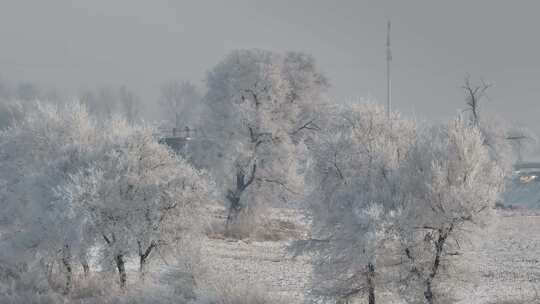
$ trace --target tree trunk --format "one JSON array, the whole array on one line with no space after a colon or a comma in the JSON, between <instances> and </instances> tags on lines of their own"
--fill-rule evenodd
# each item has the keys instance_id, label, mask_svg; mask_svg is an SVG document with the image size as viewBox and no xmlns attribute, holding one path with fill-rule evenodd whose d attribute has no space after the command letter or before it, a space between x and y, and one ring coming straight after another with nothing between
<instances>
[{"instance_id":1,"label":"tree trunk","mask_svg":"<svg viewBox=\"0 0 540 304\"><path fill-rule=\"evenodd\" d=\"M90 267L87 260L83 259L81 262L83 269L84 276L86 279L89 275L90 271Z\"/></svg>"},{"instance_id":2,"label":"tree trunk","mask_svg":"<svg viewBox=\"0 0 540 304\"><path fill-rule=\"evenodd\" d=\"M139 274L142 280L143 279L144 281L146 266L146 257L145 257L141 255L139 257Z\"/></svg>"},{"instance_id":3,"label":"tree trunk","mask_svg":"<svg viewBox=\"0 0 540 304\"><path fill-rule=\"evenodd\" d=\"M115 258L116 264L119 274L120 283L120 287L123 289L125 289L126 285L126 281L127 277L125 269L125 264L124 257L122 254L118 254Z\"/></svg>"},{"instance_id":4,"label":"tree trunk","mask_svg":"<svg viewBox=\"0 0 540 304\"><path fill-rule=\"evenodd\" d=\"M72 280L72 270L71 263L69 257L64 257L63 259L62 257L62 262L65 268L66 272L66 279L65 292L66 294L70 292L71 288Z\"/></svg>"},{"instance_id":5,"label":"tree trunk","mask_svg":"<svg viewBox=\"0 0 540 304\"><path fill-rule=\"evenodd\" d=\"M139 260L139 272L140 276L144 281L145 270L147 262L148 259L153 250L156 246L156 242L152 241L148 247L143 251L142 245L140 241L137 241L138 246Z\"/></svg>"},{"instance_id":6,"label":"tree trunk","mask_svg":"<svg viewBox=\"0 0 540 304\"><path fill-rule=\"evenodd\" d=\"M53 277L54 263L55 262L48 262L46 263L47 281L50 286L53 284L52 275Z\"/></svg>"},{"instance_id":7,"label":"tree trunk","mask_svg":"<svg viewBox=\"0 0 540 304\"><path fill-rule=\"evenodd\" d=\"M434 297L433 293L432 286L433 281L437 274L440 266L441 261L441 257L444 249L445 243L449 235L453 229L453 224L447 229L439 229L438 234L438 238L435 244L435 254L431 272L425 281L425 288L424 295L427 304L434 304Z\"/></svg>"},{"instance_id":8,"label":"tree trunk","mask_svg":"<svg viewBox=\"0 0 540 304\"><path fill-rule=\"evenodd\" d=\"M239 215L244 207L240 202L241 196L246 189L252 184L255 179L255 174L257 169L257 165L253 164L250 175L249 179L246 181L245 173L243 168L238 167L236 173L236 186L234 191L228 190L226 197L230 204L228 212L227 220L226 225L226 229L228 232L230 224L236 221ZM253 135L252 136L252 140L254 140Z\"/></svg>"},{"instance_id":9,"label":"tree trunk","mask_svg":"<svg viewBox=\"0 0 540 304\"><path fill-rule=\"evenodd\" d=\"M370 262L367 266L366 281L366 283L368 291L368 303L371 304L375 304L375 288L374 284L375 270L375 266L371 263Z\"/></svg>"},{"instance_id":10,"label":"tree trunk","mask_svg":"<svg viewBox=\"0 0 540 304\"><path fill-rule=\"evenodd\" d=\"M431 304L435 303L433 301L432 282L432 280L431 278L426 280L426 289L424 293L424 295L427 304Z\"/></svg>"},{"instance_id":11,"label":"tree trunk","mask_svg":"<svg viewBox=\"0 0 540 304\"><path fill-rule=\"evenodd\" d=\"M240 204L240 197L236 195L231 195L226 197L228 198L230 204L226 221L226 230L229 230L229 226L237 220L242 208Z\"/></svg>"},{"instance_id":12,"label":"tree trunk","mask_svg":"<svg viewBox=\"0 0 540 304\"><path fill-rule=\"evenodd\" d=\"M62 251L62 263L65 269L66 273L66 279L65 292L66 294L70 292L72 283L72 278L73 274L71 262L71 253L69 245L65 245Z\"/></svg>"}]
</instances>

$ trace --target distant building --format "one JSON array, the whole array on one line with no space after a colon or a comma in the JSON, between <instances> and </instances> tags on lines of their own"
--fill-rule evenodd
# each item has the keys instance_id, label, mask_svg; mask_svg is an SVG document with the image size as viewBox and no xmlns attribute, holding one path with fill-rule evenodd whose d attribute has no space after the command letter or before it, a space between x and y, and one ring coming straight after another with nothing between
<instances>
[{"instance_id":1,"label":"distant building","mask_svg":"<svg viewBox=\"0 0 540 304\"><path fill-rule=\"evenodd\" d=\"M207 168L222 156L218 151L215 142L205 136L204 133L189 127L188 126L180 128L161 126L163 127L158 128L158 133L154 135L158 138L158 142L168 146L178 155L190 161L191 164L200 169Z\"/></svg>"},{"instance_id":2,"label":"distant building","mask_svg":"<svg viewBox=\"0 0 540 304\"><path fill-rule=\"evenodd\" d=\"M187 151L189 142L193 140L195 130L190 128L187 126L183 128L172 127L174 128L165 128L167 127L158 128L159 132L157 135L159 142L168 146L176 153L185 157L187 156Z\"/></svg>"}]
</instances>

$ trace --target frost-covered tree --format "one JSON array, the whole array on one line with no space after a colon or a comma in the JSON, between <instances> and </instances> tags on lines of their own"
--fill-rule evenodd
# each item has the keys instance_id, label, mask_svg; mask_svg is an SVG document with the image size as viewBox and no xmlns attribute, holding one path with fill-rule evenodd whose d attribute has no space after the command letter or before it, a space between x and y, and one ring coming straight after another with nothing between
<instances>
[{"instance_id":1,"label":"frost-covered tree","mask_svg":"<svg viewBox=\"0 0 540 304\"><path fill-rule=\"evenodd\" d=\"M73 253L87 249L83 244L81 217L71 212L71 207L58 199L54 189L74 172L85 166L95 156L97 135L95 125L83 108L75 104L62 109L54 106L35 103L24 116L8 129L0 133L0 185L0 196L3 209L1 223L3 232L8 234L11 241L6 243L14 261L19 258L38 259L42 258L48 261L58 261L64 266L66 274L66 289L69 290L73 271Z\"/></svg>"},{"instance_id":2,"label":"frost-covered tree","mask_svg":"<svg viewBox=\"0 0 540 304\"><path fill-rule=\"evenodd\" d=\"M191 128L198 128L202 113L203 107L203 98L196 86L191 83L186 81L182 82L171 81L163 85L160 90L160 97L159 101L161 116L162 117L171 123L177 128L182 128L187 126Z\"/></svg>"},{"instance_id":3,"label":"frost-covered tree","mask_svg":"<svg viewBox=\"0 0 540 304\"><path fill-rule=\"evenodd\" d=\"M381 106L356 105L327 115L325 120L317 122L322 129L309 145L312 156L309 172L309 200L312 214L312 239L297 243L296 249L313 253L315 258L313 282L310 295L333 300L366 294L369 303L374 303L376 286L397 287L404 299L416 302L434 303L437 294L437 279L458 252L456 244L471 234L476 225L488 220L503 188L505 172L486 144L482 132L463 118L459 118L444 126L422 129L417 133L414 122L395 117L388 121Z\"/></svg>"},{"instance_id":4,"label":"frost-covered tree","mask_svg":"<svg viewBox=\"0 0 540 304\"><path fill-rule=\"evenodd\" d=\"M80 100L87 108L90 113L99 119L104 120L110 119L116 115L121 115L127 119L131 123L139 121L141 111L142 103L139 97L132 92L127 87L123 86L117 88L109 86L99 88L94 91L90 90L86 90L80 94Z\"/></svg>"},{"instance_id":5,"label":"frost-covered tree","mask_svg":"<svg viewBox=\"0 0 540 304\"><path fill-rule=\"evenodd\" d=\"M493 208L503 189L504 181L504 171L490 154L489 148L484 144L485 139L481 131L474 125L468 124L466 120L460 117L452 121L447 125L427 129L421 133L409 154L401 176L405 184L403 190L408 196L402 212L400 227L406 273L404 287L416 300L431 304L437 301L437 279L459 252L459 242L471 234L476 226L488 220L493 213Z\"/></svg>"},{"instance_id":6,"label":"frost-covered tree","mask_svg":"<svg viewBox=\"0 0 540 304\"><path fill-rule=\"evenodd\" d=\"M133 123L137 122L140 117L142 102L139 97L125 86L121 86L118 91L118 101L120 105L120 112L125 118L128 122Z\"/></svg>"},{"instance_id":7,"label":"frost-covered tree","mask_svg":"<svg viewBox=\"0 0 540 304\"><path fill-rule=\"evenodd\" d=\"M375 104L363 103L322 110L326 113L323 121L317 122L321 128L309 146L313 156L309 170L310 192L307 198L312 216L311 240L298 242L294 247L301 252L311 253L315 256L314 273L311 290L312 297L336 301L366 295L370 304L375 303L376 286L384 286L386 278L389 251L386 249L396 236L393 227L401 201L399 168L415 138L415 122L401 118L398 113L392 113L390 122L383 107Z\"/></svg>"},{"instance_id":8,"label":"frost-covered tree","mask_svg":"<svg viewBox=\"0 0 540 304\"><path fill-rule=\"evenodd\" d=\"M482 100L486 98L488 90L492 85L483 81L476 83L471 82L469 74L465 78L464 84L461 88L464 90L466 103L466 107L465 111L469 112L469 119L471 123L476 126L479 126L480 122L480 111Z\"/></svg>"},{"instance_id":9,"label":"frost-covered tree","mask_svg":"<svg viewBox=\"0 0 540 304\"><path fill-rule=\"evenodd\" d=\"M286 201L299 182L295 152L296 146L293 136L309 128L310 123L303 118L316 103L327 86L326 80L317 69L312 58L304 54L294 53L283 55L267 51L254 49L234 51L208 73L207 80L208 89L206 100L211 111L208 123L208 134L215 142L214 152L216 156L209 165L221 187L228 204L228 223L234 222L240 213L246 210L247 206L254 206L259 202L272 202L280 199Z\"/></svg>"},{"instance_id":10,"label":"frost-covered tree","mask_svg":"<svg viewBox=\"0 0 540 304\"><path fill-rule=\"evenodd\" d=\"M88 253L93 248L106 247L106 253L112 253L124 275L124 257L135 255L139 258L141 273L155 251L195 230L198 225L198 209L205 201L208 186L205 177L181 159L176 158L165 146L158 144L150 128L133 126L123 119L106 120L98 124L89 116L84 107L77 104L62 107L37 104L13 125L0 133L0 201L3 211L0 217L0 228L3 240L0 244L0 259L18 263L28 263L43 260L46 270L56 263L61 266L65 274L66 292L70 290L77 260L83 265L84 274L89 272Z\"/></svg>"},{"instance_id":11,"label":"frost-covered tree","mask_svg":"<svg viewBox=\"0 0 540 304\"><path fill-rule=\"evenodd\" d=\"M463 112L468 113L468 118L469 124L478 128L481 132L484 139L484 144L488 147L491 157L498 162L498 165L504 170L509 172L516 161L521 161L522 153L529 148L533 147L536 141L536 136L524 127L511 124L503 119L490 114L483 109L483 104L487 98L487 94L492 85L482 80L478 82L471 81L468 75L462 88L465 94L466 107Z\"/></svg>"},{"instance_id":12,"label":"frost-covered tree","mask_svg":"<svg viewBox=\"0 0 540 304\"><path fill-rule=\"evenodd\" d=\"M160 246L168 245L180 239L188 233L196 231L199 210L208 199L208 184L202 173L194 169L183 160L178 158L168 149L156 141L152 134L152 129L144 127L132 127L120 121L110 126L110 132L103 142L109 142L109 146L102 158L94 162L86 169L72 175L70 180L60 188L64 199L72 204L77 212L86 214L89 222L98 232L106 244L106 253L113 258L119 273L121 286L125 288L126 280L125 261L136 250L139 261L139 269L142 276L150 258Z\"/></svg>"},{"instance_id":13,"label":"frost-covered tree","mask_svg":"<svg viewBox=\"0 0 540 304\"><path fill-rule=\"evenodd\" d=\"M4 130L8 128L23 117L24 109L22 103L14 101L0 100L0 130Z\"/></svg>"},{"instance_id":14,"label":"frost-covered tree","mask_svg":"<svg viewBox=\"0 0 540 304\"><path fill-rule=\"evenodd\" d=\"M66 97L61 95L59 91L54 88L41 88L35 84L30 82L25 82L13 83L0 79L0 129L5 129L10 126L16 121L22 118L23 112L30 111L32 110L38 100L43 104L63 105L67 103Z\"/></svg>"}]
</instances>

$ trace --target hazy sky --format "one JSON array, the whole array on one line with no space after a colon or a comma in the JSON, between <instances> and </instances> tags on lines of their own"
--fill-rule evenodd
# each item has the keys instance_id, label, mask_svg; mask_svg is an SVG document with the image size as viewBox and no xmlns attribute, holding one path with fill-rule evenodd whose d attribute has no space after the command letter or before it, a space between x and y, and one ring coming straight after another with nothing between
<instances>
[{"instance_id":1,"label":"hazy sky","mask_svg":"<svg viewBox=\"0 0 540 304\"><path fill-rule=\"evenodd\" d=\"M148 100L156 100L158 85L170 79L201 81L207 71L229 51L236 48L262 48L280 51L291 50L303 51L313 54L334 85L331 93L337 100L364 97L385 101L384 51L386 18L391 18L393 27L393 100L397 108L422 118L445 118L456 113L456 109L463 107L463 93L459 88L467 72L474 78L482 77L496 85L490 90L488 107L514 121L520 121L540 132L540 39L538 33L540 22L538 1L466 0L438 1L410 1L311 0L220 1L146 0L0 0L0 77L9 80L27 80L73 92L82 87L93 87L104 84L126 85Z\"/></svg>"}]
</instances>

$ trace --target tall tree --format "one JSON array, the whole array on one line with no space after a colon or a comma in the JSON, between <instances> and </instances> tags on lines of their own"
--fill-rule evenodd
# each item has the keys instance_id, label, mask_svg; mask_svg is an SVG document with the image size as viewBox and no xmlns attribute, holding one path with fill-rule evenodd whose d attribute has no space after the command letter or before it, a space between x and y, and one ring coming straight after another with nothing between
<instances>
[{"instance_id":1,"label":"tall tree","mask_svg":"<svg viewBox=\"0 0 540 304\"><path fill-rule=\"evenodd\" d=\"M12 127L0 133L0 201L5 212L0 217L0 229L8 241L1 243L2 255L9 254L9 260L31 263L41 256L49 265L54 261L63 268L65 275L65 291L69 292L74 277L75 261L80 260L85 272L90 271L86 253L96 245L105 249L119 269L121 285L126 283L125 259L133 254L139 258L141 275L155 251L178 240L192 232L198 231L199 208L207 201L208 185L206 177L175 155L153 137L151 128L133 125L120 118L96 123L82 106L76 104L65 107L42 105L38 103Z\"/></svg>"},{"instance_id":2,"label":"tall tree","mask_svg":"<svg viewBox=\"0 0 540 304\"><path fill-rule=\"evenodd\" d=\"M435 303L437 298L437 279L440 275L459 253L459 242L471 234L477 225L490 219L493 214L494 204L498 200L503 189L505 172L491 156L488 148L484 143L484 138L477 126L469 124L461 117L451 121L448 125L428 129L420 135L409 155L402 176L406 182L405 189L408 193L408 199L403 211L404 218L401 228L403 245L403 255L406 262L407 282L408 290L428 304ZM422 297L414 291L414 282L423 290Z\"/></svg>"},{"instance_id":3,"label":"tall tree","mask_svg":"<svg viewBox=\"0 0 540 304\"><path fill-rule=\"evenodd\" d=\"M158 143L152 134L152 129L143 127L139 128L129 127L126 123L118 122L114 126L117 131L113 131L108 135L110 146L102 158L94 162L89 168L71 176L71 180L60 188L64 198L75 206L76 211L89 215L89 221L105 241L107 252L114 260L119 273L121 286L125 287L126 281L125 262L134 250L139 260L139 269L142 277L145 272L147 263L158 248L172 243L180 239L189 232L194 232L199 223L198 211L208 199L208 185L204 176L184 161L178 158L164 146Z\"/></svg>"},{"instance_id":4,"label":"tall tree","mask_svg":"<svg viewBox=\"0 0 540 304\"><path fill-rule=\"evenodd\" d=\"M399 189L400 183L399 168L415 138L415 123L399 117L398 113L391 113L392 127L388 123L388 117L383 107L375 104L355 104L346 106L320 110L325 112L325 121L317 122L321 129L310 145L313 158L308 176L311 192L307 197L312 216L312 239L298 242L292 247L300 251L314 254L314 275L310 294L316 298L339 300L352 298L365 295L370 304L375 304L377 286L383 286L382 282L389 279L382 277L388 273L387 267L389 251L385 247L396 237L393 227L397 211L400 206L401 199Z\"/></svg>"},{"instance_id":5,"label":"tall tree","mask_svg":"<svg viewBox=\"0 0 540 304\"><path fill-rule=\"evenodd\" d=\"M73 253L84 249L81 231L84 221L80 214L71 213L72 207L57 198L55 188L69 177L69 175L84 167L95 157L98 133L93 122L89 117L84 108L78 105L70 105L66 108L35 103L14 126L0 133L0 162L2 187L0 195L4 207L9 211L2 220L6 226L6 231L12 232L13 249L18 248L22 251L15 251L13 258L26 258L37 255L53 261L58 260L66 272L66 291L70 290L73 274Z\"/></svg>"},{"instance_id":6,"label":"tall tree","mask_svg":"<svg viewBox=\"0 0 540 304\"><path fill-rule=\"evenodd\" d=\"M131 123L137 122L140 118L142 103L139 97L125 86L118 87L106 86L93 90L86 90L80 94L80 100L87 108L90 113L99 119L104 120L110 119L116 115L121 115Z\"/></svg>"},{"instance_id":7,"label":"tall tree","mask_svg":"<svg viewBox=\"0 0 540 304\"><path fill-rule=\"evenodd\" d=\"M185 81L181 82L172 81L165 84L161 87L159 105L160 103L162 117L169 121L176 128L183 128L187 126L191 128L198 127L203 104L202 97L196 86L189 82Z\"/></svg>"},{"instance_id":8,"label":"tall tree","mask_svg":"<svg viewBox=\"0 0 540 304\"><path fill-rule=\"evenodd\" d=\"M133 123L137 122L140 117L142 102L138 96L136 95L132 91L128 90L126 86L121 86L118 91L118 101L120 105L121 110L121 114L126 118L128 122Z\"/></svg>"},{"instance_id":9,"label":"tall tree","mask_svg":"<svg viewBox=\"0 0 540 304\"><path fill-rule=\"evenodd\" d=\"M299 183L295 153L296 146L292 135L307 130L303 125L310 125L301 119L306 110L316 103L327 86L326 80L316 68L313 60L310 56L294 53L283 55L261 50L238 50L231 53L207 75L208 92L206 98L211 112L208 132L215 141L215 163L211 165L212 171L221 186L228 205L227 224L233 223L248 206L255 206L258 202L270 202L278 200L287 200L289 195L294 192L295 184Z\"/></svg>"},{"instance_id":10,"label":"tall tree","mask_svg":"<svg viewBox=\"0 0 540 304\"><path fill-rule=\"evenodd\" d=\"M467 106L466 110L470 113L470 120L473 125L479 126L480 122L480 108L482 99L487 98L487 91L492 85L483 81L476 83L471 82L469 74L465 78L464 84L462 87L465 93L466 106Z\"/></svg>"}]
</instances>

